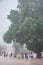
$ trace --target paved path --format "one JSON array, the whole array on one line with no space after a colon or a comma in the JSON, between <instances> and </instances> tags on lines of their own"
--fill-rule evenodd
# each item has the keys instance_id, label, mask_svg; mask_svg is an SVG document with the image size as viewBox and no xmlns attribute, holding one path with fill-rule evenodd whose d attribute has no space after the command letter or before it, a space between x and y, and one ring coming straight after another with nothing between
<instances>
[{"instance_id":1,"label":"paved path","mask_svg":"<svg viewBox=\"0 0 43 65\"><path fill-rule=\"evenodd\" d=\"M43 65L43 59L29 59L27 60L23 59L25 60L20 59L8 58L0 57L0 65Z\"/></svg>"}]
</instances>

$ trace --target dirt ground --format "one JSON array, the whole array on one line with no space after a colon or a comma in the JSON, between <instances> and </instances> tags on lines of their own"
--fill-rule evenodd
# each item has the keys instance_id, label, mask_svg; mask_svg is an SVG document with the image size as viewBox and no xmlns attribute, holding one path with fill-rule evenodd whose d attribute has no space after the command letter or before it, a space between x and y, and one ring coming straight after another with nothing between
<instances>
[{"instance_id":1,"label":"dirt ground","mask_svg":"<svg viewBox=\"0 0 43 65\"><path fill-rule=\"evenodd\" d=\"M0 58L0 65L43 65L43 59L31 59L25 60L27 59L22 60L24 59L20 59L8 58Z\"/></svg>"}]
</instances>

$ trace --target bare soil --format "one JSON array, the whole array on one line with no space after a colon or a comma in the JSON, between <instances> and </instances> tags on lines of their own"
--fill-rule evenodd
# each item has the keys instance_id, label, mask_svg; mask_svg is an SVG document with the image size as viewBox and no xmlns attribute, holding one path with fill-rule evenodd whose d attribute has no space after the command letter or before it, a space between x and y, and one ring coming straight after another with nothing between
<instances>
[{"instance_id":1,"label":"bare soil","mask_svg":"<svg viewBox=\"0 0 43 65\"><path fill-rule=\"evenodd\" d=\"M43 65L43 59L27 59L29 60L25 59L20 59L8 58L0 58L0 65Z\"/></svg>"}]
</instances>

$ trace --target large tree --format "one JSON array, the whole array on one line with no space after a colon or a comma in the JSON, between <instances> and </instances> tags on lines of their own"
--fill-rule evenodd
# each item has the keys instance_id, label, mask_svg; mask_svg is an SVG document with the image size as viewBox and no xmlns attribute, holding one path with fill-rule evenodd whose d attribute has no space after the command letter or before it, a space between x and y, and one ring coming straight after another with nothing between
<instances>
[{"instance_id":1,"label":"large tree","mask_svg":"<svg viewBox=\"0 0 43 65\"><path fill-rule=\"evenodd\" d=\"M35 23L32 19L32 18L29 17L25 19L23 23L21 24L20 28L20 32L18 32L17 36L16 34L17 38L16 36L17 41L21 43L22 44L26 43L28 49L29 49L35 52L36 54L37 52L37 57L41 58L39 57L41 57L41 53L43 50L43 16L39 16L37 20L36 21Z\"/></svg>"},{"instance_id":2,"label":"large tree","mask_svg":"<svg viewBox=\"0 0 43 65\"><path fill-rule=\"evenodd\" d=\"M8 43L15 39L16 39L18 43L19 41L21 45L22 44L26 43L28 49L30 49L36 53L37 53L37 56L40 57L41 57L41 53L43 50L43 0L18 0L18 6L17 6L19 9L19 11L15 10L11 10L10 13L10 15L8 15L8 18L11 22L11 26L9 28L8 32L5 33L4 37L4 41Z\"/></svg>"}]
</instances>

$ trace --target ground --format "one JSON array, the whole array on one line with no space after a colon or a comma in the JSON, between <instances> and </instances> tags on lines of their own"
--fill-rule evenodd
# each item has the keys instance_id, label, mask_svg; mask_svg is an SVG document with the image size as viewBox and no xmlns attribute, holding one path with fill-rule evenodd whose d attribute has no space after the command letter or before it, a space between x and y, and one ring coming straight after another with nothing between
<instances>
[{"instance_id":1,"label":"ground","mask_svg":"<svg viewBox=\"0 0 43 65\"><path fill-rule=\"evenodd\" d=\"M27 59L29 60L23 59L25 60L20 59L8 58L0 57L0 65L43 65L43 59Z\"/></svg>"}]
</instances>

